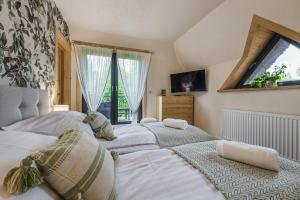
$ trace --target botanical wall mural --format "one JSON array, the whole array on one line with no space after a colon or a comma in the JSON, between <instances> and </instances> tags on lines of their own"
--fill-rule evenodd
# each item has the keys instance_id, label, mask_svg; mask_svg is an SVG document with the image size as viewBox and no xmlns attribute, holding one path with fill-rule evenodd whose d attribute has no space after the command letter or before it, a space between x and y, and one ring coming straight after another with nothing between
<instances>
[{"instance_id":1,"label":"botanical wall mural","mask_svg":"<svg viewBox=\"0 0 300 200\"><path fill-rule=\"evenodd\" d=\"M50 89L54 84L55 49L55 29L58 28L69 42L69 29L60 12L53 0L0 0L0 84L8 84L13 86L39 88L44 89Z\"/></svg>"}]
</instances>

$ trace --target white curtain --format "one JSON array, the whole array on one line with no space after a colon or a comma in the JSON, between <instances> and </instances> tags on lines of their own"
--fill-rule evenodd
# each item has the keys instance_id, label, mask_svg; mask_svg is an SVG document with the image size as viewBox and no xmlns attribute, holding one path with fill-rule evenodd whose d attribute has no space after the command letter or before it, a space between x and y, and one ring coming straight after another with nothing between
<instances>
[{"instance_id":1,"label":"white curtain","mask_svg":"<svg viewBox=\"0 0 300 200\"><path fill-rule=\"evenodd\" d=\"M74 44L75 53L77 64L77 72L83 96L87 104L89 111L96 111L100 105L104 94L105 88L111 68L111 63L113 50L107 48L84 46L86 45L80 45Z\"/></svg>"},{"instance_id":2,"label":"white curtain","mask_svg":"<svg viewBox=\"0 0 300 200\"><path fill-rule=\"evenodd\" d=\"M145 90L147 77L149 69L150 64L151 54L149 53L131 52L133 51L117 50L117 60L119 72L120 77L123 85L124 91L125 96L128 104L133 114L132 119L132 123L137 123L137 117L139 106L143 97Z\"/></svg>"}]
</instances>

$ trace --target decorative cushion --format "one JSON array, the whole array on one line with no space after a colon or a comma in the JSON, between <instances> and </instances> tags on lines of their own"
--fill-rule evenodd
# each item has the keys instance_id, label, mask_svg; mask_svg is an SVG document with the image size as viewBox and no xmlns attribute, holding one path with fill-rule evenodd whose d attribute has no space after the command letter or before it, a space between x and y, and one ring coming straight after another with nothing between
<instances>
[{"instance_id":1,"label":"decorative cushion","mask_svg":"<svg viewBox=\"0 0 300 200\"><path fill-rule=\"evenodd\" d=\"M112 140L116 138L114 135L113 130L113 128L109 120L102 114L98 112L88 112L86 118L82 121L85 123L89 123L94 132L96 138L103 138L111 141Z\"/></svg>"},{"instance_id":2,"label":"decorative cushion","mask_svg":"<svg viewBox=\"0 0 300 200\"><path fill-rule=\"evenodd\" d=\"M114 160L110 153L94 138L88 135L75 130L71 130L65 132L60 138L57 144L45 150L39 151L24 159L19 168L15 168L10 171L5 179L5 184L10 193L16 193L23 192L39 184L42 176L65 200L82 200L86 199L91 200L106 200L115 198L114 187L115 178L114 167ZM35 170L31 161L35 161L38 171Z\"/></svg>"}]
</instances>

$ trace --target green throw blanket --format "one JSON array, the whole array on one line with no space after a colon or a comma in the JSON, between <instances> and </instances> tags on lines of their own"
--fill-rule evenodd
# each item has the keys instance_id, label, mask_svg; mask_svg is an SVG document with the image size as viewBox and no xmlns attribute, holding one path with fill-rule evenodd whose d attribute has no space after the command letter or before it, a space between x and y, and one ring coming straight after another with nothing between
<instances>
[{"instance_id":1,"label":"green throw blanket","mask_svg":"<svg viewBox=\"0 0 300 200\"><path fill-rule=\"evenodd\" d=\"M300 164L284 158L280 158L280 171L278 172L271 171L245 164L223 158L217 155L216 148L216 141L202 143L190 144L169 148L206 176L224 196L227 199L241 200L246 199L300 199Z\"/></svg>"},{"instance_id":2,"label":"green throw blanket","mask_svg":"<svg viewBox=\"0 0 300 200\"><path fill-rule=\"evenodd\" d=\"M143 126L149 129L155 136L160 147L171 147L185 144L203 142L208 141L215 140L217 139L213 137L208 135L207 133L200 129L196 127L192 126L189 125L185 130L166 127L160 122L154 122L156 123L151 123L143 124Z\"/></svg>"}]
</instances>

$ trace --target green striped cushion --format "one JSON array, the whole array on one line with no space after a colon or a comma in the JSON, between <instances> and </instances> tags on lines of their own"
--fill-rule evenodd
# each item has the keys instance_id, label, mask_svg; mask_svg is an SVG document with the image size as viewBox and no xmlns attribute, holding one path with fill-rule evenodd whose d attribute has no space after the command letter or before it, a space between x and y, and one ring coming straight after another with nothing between
<instances>
[{"instance_id":1,"label":"green striped cushion","mask_svg":"<svg viewBox=\"0 0 300 200\"><path fill-rule=\"evenodd\" d=\"M86 118L82 121L85 123L89 123L93 130L96 138L104 138L108 140L112 140L116 138L113 133L113 128L110 122L105 116L98 112L88 112Z\"/></svg>"},{"instance_id":2,"label":"green striped cushion","mask_svg":"<svg viewBox=\"0 0 300 200\"><path fill-rule=\"evenodd\" d=\"M94 200L101 200L114 199L114 182L115 178L114 171L114 162L112 157L106 149L93 138L86 134L72 130L66 132L60 139L56 145L46 150L38 152L33 155L34 159L39 170L46 181L60 194L67 200L79 200L83 199Z\"/></svg>"}]
</instances>

